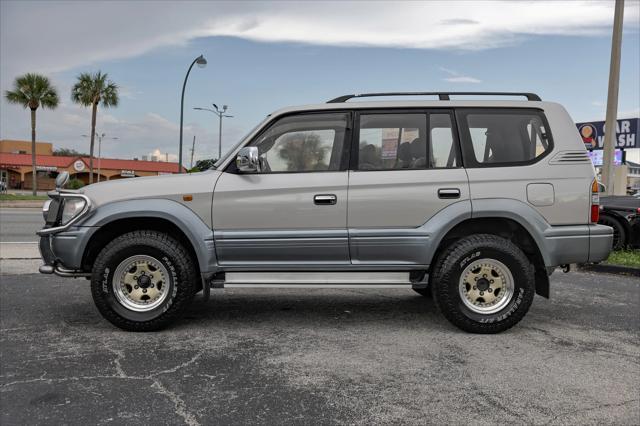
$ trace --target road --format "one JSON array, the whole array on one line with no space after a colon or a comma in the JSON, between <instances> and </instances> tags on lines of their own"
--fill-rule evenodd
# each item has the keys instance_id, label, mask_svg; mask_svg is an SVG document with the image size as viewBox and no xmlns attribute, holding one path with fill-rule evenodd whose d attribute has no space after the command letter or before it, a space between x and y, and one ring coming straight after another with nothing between
<instances>
[{"instance_id":1,"label":"road","mask_svg":"<svg viewBox=\"0 0 640 426\"><path fill-rule=\"evenodd\" d=\"M552 277L552 300L536 298L528 315L519 325L501 335L470 335L455 329L436 312L432 301L407 290L244 289L214 290L210 301L196 300L185 318L170 329L155 333L128 333L116 329L102 319L92 304L87 281L37 275L2 275L0 306L0 372L1 424L426 424L637 424L640 413L640 346L638 341L640 288L637 278L585 273L555 273Z\"/></svg>"},{"instance_id":2,"label":"road","mask_svg":"<svg viewBox=\"0 0 640 426\"><path fill-rule=\"evenodd\" d=\"M37 242L37 237L34 232L43 227L44 223L41 209L33 208L0 208L0 242Z\"/></svg>"}]
</instances>

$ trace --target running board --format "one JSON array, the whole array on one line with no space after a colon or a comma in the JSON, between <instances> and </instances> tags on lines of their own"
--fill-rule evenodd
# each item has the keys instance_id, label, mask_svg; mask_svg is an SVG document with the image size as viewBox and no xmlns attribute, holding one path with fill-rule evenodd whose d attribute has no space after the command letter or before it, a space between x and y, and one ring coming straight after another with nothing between
<instances>
[{"instance_id":1,"label":"running board","mask_svg":"<svg viewBox=\"0 0 640 426\"><path fill-rule=\"evenodd\" d=\"M255 287L270 288L280 287L293 288L411 288L410 272L226 272L224 282L218 281L213 283L214 288L251 288Z\"/></svg>"}]
</instances>

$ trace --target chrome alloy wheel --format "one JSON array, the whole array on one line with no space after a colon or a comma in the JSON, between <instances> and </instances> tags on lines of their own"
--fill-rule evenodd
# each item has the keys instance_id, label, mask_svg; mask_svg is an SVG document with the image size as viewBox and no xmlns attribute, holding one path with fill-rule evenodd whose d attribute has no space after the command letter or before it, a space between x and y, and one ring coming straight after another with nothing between
<instances>
[{"instance_id":1,"label":"chrome alloy wheel","mask_svg":"<svg viewBox=\"0 0 640 426\"><path fill-rule=\"evenodd\" d=\"M152 310L161 304L167 298L169 291L169 273L165 266L156 258L146 255L136 255L123 260L116 269L112 279L112 285L114 293L121 304L128 309L139 312L144 312Z\"/></svg>"},{"instance_id":2,"label":"chrome alloy wheel","mask_svg":"<svg viewBox=\"0 0 640 426\"><path fill-rule=\"evenodd\" d=\"M483 314L492 314L498 312L506 306L511 300L514 294L514 282L513 277L509 269L501 261L486 258L475 261L467 266L461 274L459 282L459 292L462 300L467 308L476 313Z\"/></svg>"}]
</instances>

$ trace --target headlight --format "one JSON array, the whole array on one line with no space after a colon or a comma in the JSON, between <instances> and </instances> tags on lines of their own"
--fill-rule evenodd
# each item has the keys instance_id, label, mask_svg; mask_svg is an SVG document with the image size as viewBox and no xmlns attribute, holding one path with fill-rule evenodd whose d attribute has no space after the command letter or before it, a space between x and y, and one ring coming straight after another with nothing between
<instances>
[{"instance_id":1,"label":"headlight","mask_svg":"<svg viewBox=\"0 0 640 426\"><path fill-rule=\"evenodd\" d=\"M67 197L64 202L63 210L61 220L61 225L64 225L68 223L75 217L82 212L86 205L86 201L84 199L80 198Z\"/></svg>"}]
</instances>

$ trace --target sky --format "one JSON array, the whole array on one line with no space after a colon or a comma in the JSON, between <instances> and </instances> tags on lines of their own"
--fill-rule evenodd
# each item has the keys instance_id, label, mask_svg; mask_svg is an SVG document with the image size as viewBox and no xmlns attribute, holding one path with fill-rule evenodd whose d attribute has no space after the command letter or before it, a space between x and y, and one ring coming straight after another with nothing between
<instances>
[{"instance_id":1,"label":"sky","mask_svg":"<svg viewBox=\"0 0 640 426\"><path fill-rule=\"evenodd\" d=\"M38 140L52 142L55 148L65 147L88 153L90 125L90 110L71 103L70 90L79 73L102 70L119 86L120 102L117 108L99 109L97 131L106 133L101 152L104 157L130 158L155 155L177 159L181 88L188 65L201 53L208 61L207 67L192 69L185 94L184 164L189 167L191 142L196 135L195 159L217 158L218 122L214 114L192 108L228 104L230 117L223 122L223 151L227 150L269 113L284 106L322 102L342 94L389 91L513 91L538 93L543 99L563 103L575 121L604 120L607 91L614 1L503 1L317 2L87 1L0 1L0 89L10 90L16 76L32 71L49 76L62 100L56 110L38 110ZM626 0L618 113L619 118L640 116L640 0ZM30 113L19 106L7 104L3 95L0 104L0 139L30 139ZM634 152L628 159L640 161L640 153Z\"/></svg>"}]
</instances>

